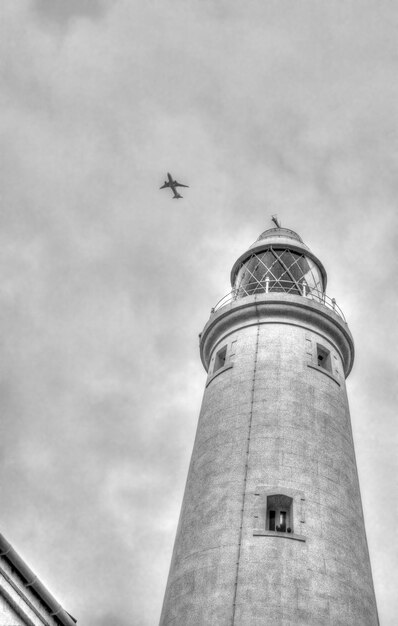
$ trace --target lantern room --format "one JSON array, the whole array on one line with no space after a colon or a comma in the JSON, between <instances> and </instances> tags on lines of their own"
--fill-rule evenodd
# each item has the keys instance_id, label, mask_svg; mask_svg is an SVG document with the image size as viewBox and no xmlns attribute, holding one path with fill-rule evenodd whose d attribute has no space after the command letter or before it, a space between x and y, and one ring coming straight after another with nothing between
<instances>
[{"instance_id":1,"label":"lantern room","mask_svg":"<svg viewBox=\"0 0 398 626\"><path fill-rule=\"evenodd\" d=\"M316 299L323 300L327 279L326 271L321 263L302 241L298 234L287 228L272 228L263 232L257 240L235 263L231 273L231 282L236 298L271 292L283 292L298 295L302 295Z\"/></svg>"}]
</instances>

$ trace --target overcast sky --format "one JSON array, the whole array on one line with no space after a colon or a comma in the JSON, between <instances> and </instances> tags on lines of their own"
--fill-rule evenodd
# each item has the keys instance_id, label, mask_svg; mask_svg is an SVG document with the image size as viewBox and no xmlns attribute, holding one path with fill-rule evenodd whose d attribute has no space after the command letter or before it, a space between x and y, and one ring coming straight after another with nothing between
<instances>
[{"instance_id":1,"label":"overcast sky","mask_svg":"<svg viewBox=\"0 0 398 626\"><path fill-rule=\"evenodd\" d=\"M381 625L395 626L397 613L397 386L398 4L391 1L261 0L0 0L1 113L0 230L0 449L1 491L0 530L81 626L153 626L158 622L205 378L198 351L198 337L215 302L229 291L229 272L235 260L271 224L270 215L277 213L283 225L296 230L324 264L329 275L328 293L343 309L356 343L356 359L348 387L365 517ZM183 200L173 201L168 190L158 191L168 170L187 185Z\"/></svg>"}]
</instances>

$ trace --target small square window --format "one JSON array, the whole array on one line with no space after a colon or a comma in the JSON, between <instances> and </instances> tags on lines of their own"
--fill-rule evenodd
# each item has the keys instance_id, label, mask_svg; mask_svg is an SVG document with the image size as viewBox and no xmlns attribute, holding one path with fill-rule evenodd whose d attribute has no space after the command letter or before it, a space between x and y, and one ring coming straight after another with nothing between
<instances>
[{"instance_id":1,"label":"small square window","mask_svg":"<svg viewBox=\"0 0 398 626\"><path fill-rule=\"evenodd\" d=\"M225 346L219 350L216 354L214 364L213 373L214 373L220 369L225 366L226 360L227 350L227 346Z\"/></svg>"},{"instance_id":2,"label":"small square window","mask_svg":"<svg viewBox=\"0 0 398 626\"><path fill-rule=\"evenodd\" d=\"M321 345L317 344L317 365L322 368L331 373L332 373L331 360L331 356L329 351Z\"/></svg>"}]
</instances>

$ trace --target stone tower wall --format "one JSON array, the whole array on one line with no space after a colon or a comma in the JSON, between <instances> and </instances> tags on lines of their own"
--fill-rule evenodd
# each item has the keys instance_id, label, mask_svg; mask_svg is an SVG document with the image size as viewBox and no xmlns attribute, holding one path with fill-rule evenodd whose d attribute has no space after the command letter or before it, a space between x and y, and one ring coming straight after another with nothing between
<instances>
[{"instance_id":1,"label":"stone tower wall","mask_svg":"<svg viewBox=\"0 0 398 626\"><path fill-rule=\"evenodd\" d=\"M378 624L361 504L345 383L350 351L343 323L337 322L335 314L325 314L322 306L303 303L304 298L281 295L273 299L274 305L264 296L261 307L258 298L246 299L244 304L228 307L206 325L202 340L202 357L209 371L185 493L161 620L161 624L254 626L266 624L320 626L324 624L374 626ZM291 534L267 531L267 496L271 494L284 494L292 499ZM317 366L318 345L330 351L330 372ZM225 363L213 373L216 354L226 346Z\"/></svg>"}]
</instances>

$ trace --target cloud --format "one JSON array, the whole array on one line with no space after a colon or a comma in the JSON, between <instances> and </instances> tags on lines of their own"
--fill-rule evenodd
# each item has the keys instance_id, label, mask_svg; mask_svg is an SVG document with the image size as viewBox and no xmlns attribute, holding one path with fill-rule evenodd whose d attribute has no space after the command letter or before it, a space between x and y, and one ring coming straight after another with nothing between
<instances>
[{"instance_id":1,"label":"cloud","mask_svg":"<svg viewBox=\"0 0 398 626\"><path fill-rule=\"evenodd\" d=\"M73 19L79 18L98 19L103 13L105 9L105 4L103 0L68 0L68 3L61 0L33 0L33 9L42 20L49 21L62 25L67 23Z\"/></svg>"},{"instance_id":2,"label":"cloud","mask_svg":"<svg viewBox=\"0 0 398 626\"><path fill-rule=\"evenodd\" d=\"M214 303L229 290L229 271L236 258L267 226L271 213L278 213L283 224L296 229L327 267L330 289L345 312L356 341L358 359L348 382L365 504L390 510L394 427L391 385L396 367L391 346L395 337L396 197L396 67L394 22L396 10L390 3L337 5L318 2L252 2L249 7L237 2L92 3L36 1L4 4L0 47L2 91L2 130L0 240L0 378L2 486L6 506L1 512L1 530L80 624L118 623L112 608L116 602L129 623L150 625L158 619L205 376L198 354L198 336ZM368 532L375 547L376 570L396 571L396 559L372 512ZM159 188L167 170L188 184L183 201L175 202ZM385 623L395 611L379 576L378 588ZM374 423L380 412L382 428Z\"/></svg>"}]
</instances>

